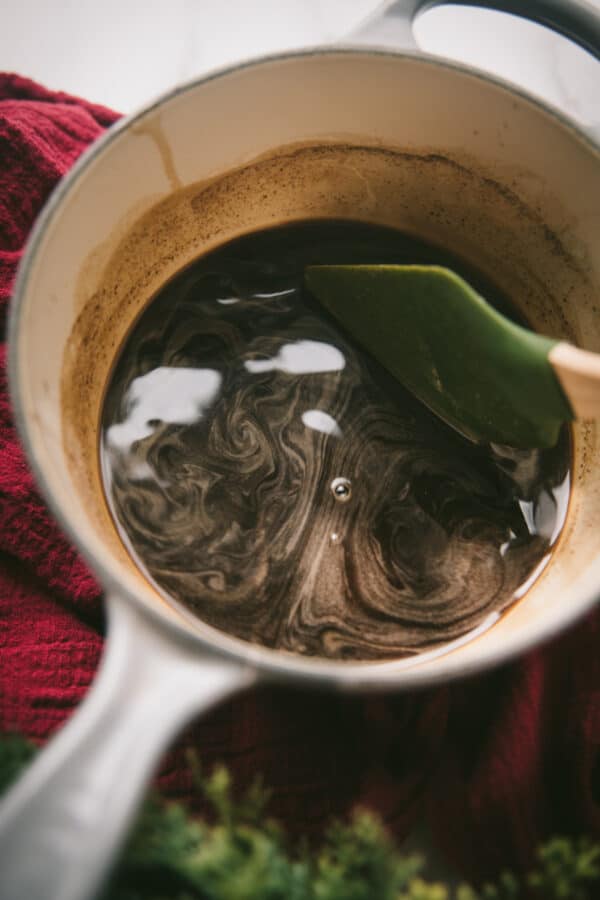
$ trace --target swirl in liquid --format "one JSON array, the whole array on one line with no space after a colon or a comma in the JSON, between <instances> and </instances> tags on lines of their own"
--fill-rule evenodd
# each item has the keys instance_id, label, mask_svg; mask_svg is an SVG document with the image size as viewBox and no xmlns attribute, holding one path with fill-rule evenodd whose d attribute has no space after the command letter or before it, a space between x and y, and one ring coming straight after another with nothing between
<instances>
[{"instance_id":1,"label":"swirl in liquid","mask_svg":"<svg viewBox=\"0 0 600 900\"><path fill-rule=\"evenodd\" d=\"M139 318L123 347L108 389L103 418L101 453L106 495L117 526L137 564L164 594L215 627L249 641L309 655L366 660L396 658L438 648L470 632L495 613L504 611L543 565L564 521L569 489L569 443L566 431L554 450L522 452L473 446L436 418L343 334L302 288L303 268L310 262L433 262L452 266L492 299L496 292L446 254L390 230L355 224L328 222L288 226L245 237L201 259L166 286Z\"/></svg>"}]
</instances>

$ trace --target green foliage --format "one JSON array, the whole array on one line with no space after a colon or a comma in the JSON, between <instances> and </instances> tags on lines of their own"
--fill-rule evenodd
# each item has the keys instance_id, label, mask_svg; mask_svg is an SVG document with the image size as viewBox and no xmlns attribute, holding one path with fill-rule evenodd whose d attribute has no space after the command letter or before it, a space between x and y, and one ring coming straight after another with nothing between
<instances>
[{"instance_id":1,"label":"green foliage","mask_svg":"<svg viewBox=\"0 0 600 900\"><path fill-rule=\"evenodd\" d=\"M574 841L564 838L555 838L538 850L538 867L529 875L528 884L545 900L591 900L600 896L600 846L585 839Z\"/></svg>"},{"instance_id":2,"label":"green foliage","mask_svg":"<svg viewBox=\"0 0 600 900\"><path fill-rule=\"evenodd\" d=\"M497 884L493 885L489 884L484 885L478 893L468 887L464 888L464 896L459 891L456 900L520 900L523 896L518 880L509 872L503 872L500 876Z\"/></svg>"},{"instance_id":3,"label":"green foliage","mask_svg":"<svg viewBox=\"0 0 600 900\"><path fill-rule=\"evenodd\" d=\"M324 844L314 863L313 887L308 896L317 900L371 900L376 897L380 900L398 900L402 895L398 892L405 887L420 868L420 860L415 857L401 857L396 848L380 822L372 813L357 810L349 823L334 823L327 832ZM433 897L409 893L407 897L423 900L437 900Z\"/></svg>"},{"instance_id":4,"label":"green foliage","mask_svg":"<svg viewBox=\"0 0 600 900\"><path fill-rule=\"evenodd\" d=\"M35 753L35 748L32 743L15 734L9 733L1 735L0 748L0 793L3 793L16 778Z\"/></svg>"},{"instance_id":5,"label":"green foliage","mask_svg":"<svg viewBox=\"0 0 600 900\"><path fill-rule=\"evenodd\" d=\"M466 885L461 885L456 892L456 900L480 900L478 895L470 886Z\"/></svg>"},{"instance_id":6,"label":"green foliage","mask_svg":"<svg viewBox=\"0 0 600 900\"><path fill-rule=\"evenodd\" d=\"M427 883L420 878L416 878L411 881L407 892L399 894L397 900L451 900L451 896L448 889L444 885Z\"/></svg>"},{"instance_id":7,"label":"green foliage","mask_svg":"<svg viewBox=\"0 0 600 900\"><path fill-rule=\"evenodd\" d=\"M212 805L216 818L214 825L192 820L180 804L161 804L157 798L145 806L113 877L105 892L105 900L189 900L204 898L208 900L306 900L308 884L308 867L304 862L291 860L286 850L283 832L272 822L263 820L264 809L268 798L259 782L254 783L240 801L234 802L229 773L222 767L217 767L210 777L204 778L196 771L196 784Z\"/></svg>"},{"instance_id":8,"label":"green foliage","mask_svg":"<svg viewBox=\"0 0 600 900\"><path fill-rule=\"evenodd\" d=\"M556 838L540 848L536 866L523 883L507 872L494 884L475 889L465 884L454 890L442 884L428 883L418 876L421 860L401 854L377 817L368 811L356 811L348 822L334 822L329 828L318 851L291 851L283 830L265 816L268 795L258 780L239 800L234 798L229 772L220 766L207 778L196 769L196 785L211 804L215 817L214 824L192 818L181 804L165 803L156 795L146 801L122 856L103 894L102 900L527 900L596 900L600 895L600 846L587 841ZM33 746L14 735L0 739L0 787L6 787L35 753Z\"/></svg>"}]
</instances>

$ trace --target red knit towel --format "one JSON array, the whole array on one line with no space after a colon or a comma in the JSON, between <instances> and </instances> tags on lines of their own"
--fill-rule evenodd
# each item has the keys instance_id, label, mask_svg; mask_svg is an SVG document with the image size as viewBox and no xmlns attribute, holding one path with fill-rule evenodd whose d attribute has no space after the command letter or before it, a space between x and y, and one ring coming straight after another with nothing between
<instances>
[{"instance_id":1,"label":"red knit towel","mask_svg":"<svg viewBox=\"0 0 600 900\"><path fill-rule=\"evenodd\" d=\"M98 586L48 514L36 490L19 445L11 417L6 380L6 345L2 343L0 352L0 636L2 651L0 670L0 724L41 739L48 735L81 699L97 664L101 643L96 627L101 623ZM0 76L0 326L4 340L8 299L22 248L35 218L58 180L86 147L117 116L110 111L74 100L66 95L52 95L39 86L14 76ZM75 616L86 616L89 625Z\"/></svg>"},{"instance_id":2,"label":"red knit towel","mask_svg":"<svg viewBox=\"0 0 600 900\"><path fill-rule=\"evenodd\" d=\"M430 781L430 822L440 842L460 870L477 879L510 867L517 872L528 869L539 843L556 835L587 835L600 840L600 614L596 611L576 627L552 643L495 672L451 687L448 726L436 778Z\"/></svg>"}]
</instances>

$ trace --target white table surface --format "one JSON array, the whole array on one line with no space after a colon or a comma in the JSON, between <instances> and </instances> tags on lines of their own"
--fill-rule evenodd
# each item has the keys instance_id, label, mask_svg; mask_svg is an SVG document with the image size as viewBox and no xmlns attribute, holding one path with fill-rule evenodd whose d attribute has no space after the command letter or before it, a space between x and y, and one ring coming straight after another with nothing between
<instances>
[{"instance_id":1,"label":"white table surface","mask_svg":"<svg viewBox=\"0 0 600 900\"><path fill-rule=\"evenodd\" d=\"M0 68L33 77L52 88L67 90L128 113L175 84L237 60L289 48L341 40L379 4L379 0L102 0L0 0ZM536 25L496 13L468 8L440 8L422 15L416 24L417 39L425 49L478 65L517 82L588 122L600 120L597 64L582 51ZM600 0L589 0L600 7Z\"/></svg>"}]
</instances>

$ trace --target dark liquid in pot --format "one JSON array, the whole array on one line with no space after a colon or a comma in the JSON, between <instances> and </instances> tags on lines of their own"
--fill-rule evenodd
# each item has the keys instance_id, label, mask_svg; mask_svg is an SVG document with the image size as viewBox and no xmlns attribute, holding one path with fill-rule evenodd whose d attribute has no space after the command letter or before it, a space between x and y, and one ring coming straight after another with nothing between
<instances>
[{"instance_id":1,"label":"dark liquid in pot","mask_svg":"<svg viewBox=\"0 0 600 900\"><path fill-rule=\"evenodd\" d=\"M365 660L395 658L439 648L489 624L521 594L544 563L564 521L569 491L569 441L566 429L554 450L526 452L474 447L432 415L338 329L303 288L303 268L310 262L429 262L450 265L506 311L494 288L447 254L387 229L349 223L323 222L281 227L239 239L202 258L167 285L141 315L121 351L108 388L103 415L101 454L106 493L117 527L138 565L164 594L215 627L249 641L309 655Z\"/></svg>"}]
</instances>

